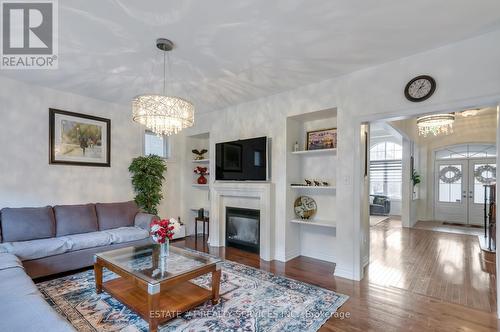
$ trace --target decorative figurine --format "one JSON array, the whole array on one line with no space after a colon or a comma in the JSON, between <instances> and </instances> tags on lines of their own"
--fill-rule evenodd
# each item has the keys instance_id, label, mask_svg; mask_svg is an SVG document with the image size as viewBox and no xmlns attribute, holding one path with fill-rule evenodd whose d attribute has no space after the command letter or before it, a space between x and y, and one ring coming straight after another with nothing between
<instances>
[{"instance_id":1,"label":"decorative figurine","mask_svg":"<svg viewBox=\"0 0 500 332\"><path fill-rule=\"evenodd\" d=\"M198 156L195 157L195 160L201 160L205 159L205 158L204 154L209 151L207 149L203 149L200 151L196 149L194 149L193 148L192 153Z\"/></svg>"}]
</instances>

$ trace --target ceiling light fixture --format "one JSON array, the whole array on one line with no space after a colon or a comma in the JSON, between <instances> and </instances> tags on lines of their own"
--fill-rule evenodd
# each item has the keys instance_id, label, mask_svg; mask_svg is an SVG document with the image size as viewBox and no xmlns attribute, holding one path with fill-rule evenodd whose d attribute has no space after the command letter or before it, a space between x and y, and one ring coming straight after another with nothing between
<instances>
[{"instance_id":1,"label":"ceiling light fixture","mask_svg":"<svg viewBox=\"0 0 500 332\"><path fill-rule=\"evenodd\" d=\"M434 115L430 115L419 117L417 119L417 126L419 135L426 137L430 135L438 136L439 135L445 135L449 134L453 132L453 124L455 120L455 114L436 114Z\"/></svg>"},{"instance_id":2,"label":"ceiling light fixture","mask_svg":"<svg viewBox=\"0 0 500 332\"><path fill-rule=\"evenodd\" d=\"M190 127L194 124L194 105L188 100L175 96L166 96L166 53L174 48L174 44L170 40L163 38L159 38L156 42L157 48L163 51L163 94L151 94L139 95L132 100L132 109L133 121L137 122L144 125L150 130L158 135L167 135L176 134L185 128Z\"/></svg>"}]
</instances>

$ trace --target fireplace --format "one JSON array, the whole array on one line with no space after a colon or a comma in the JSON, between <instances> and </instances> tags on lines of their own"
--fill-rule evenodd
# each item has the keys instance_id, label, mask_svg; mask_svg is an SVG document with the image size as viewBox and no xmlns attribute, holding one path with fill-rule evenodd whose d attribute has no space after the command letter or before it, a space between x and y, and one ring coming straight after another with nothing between
<instances>
[{"instance_id":1,"label":"fireplace","mask_svg":"<svg viewBox=\"0 0 500 332\"><path fill-rule=\"evenodd\" d=\"M230 207L226 207L226 246L233 247L252 252L259 253L260 247L260 210L249 209Z\"/></svg>"}]
</instances>

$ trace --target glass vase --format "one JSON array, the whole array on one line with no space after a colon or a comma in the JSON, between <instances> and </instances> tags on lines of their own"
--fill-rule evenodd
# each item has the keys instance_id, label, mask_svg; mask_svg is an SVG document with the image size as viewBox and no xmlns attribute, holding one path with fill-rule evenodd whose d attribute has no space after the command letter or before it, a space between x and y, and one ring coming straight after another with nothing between
<instances>
[{"instance_id":1,"label":"glass vase","mask_svg":"<svg viewBox=\"0 0 500 332\"><path fill-rule=\"evenodd\" d=\"M160 258L165 258L169 256L169 239L167 239L166 238L165 243L160 243Z\"/></svg>"}]
</instances>

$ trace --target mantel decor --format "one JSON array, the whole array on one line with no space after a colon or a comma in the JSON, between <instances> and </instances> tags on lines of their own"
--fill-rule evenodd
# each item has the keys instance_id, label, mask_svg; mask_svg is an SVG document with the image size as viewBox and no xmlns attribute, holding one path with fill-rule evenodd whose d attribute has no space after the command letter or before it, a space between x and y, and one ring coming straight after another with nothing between
<instances>
[{"instance_id":1,"label":"mantel decor","mask_svg":"<svg viewBox=\"0 0 500 332\"><path fill-rule=\"evenodd\" d=\"M77 113L54 109L49 109L49 164L57 164L110 167L111 137L111 120L89 115Z\"/></svg>"}]
</instances>

